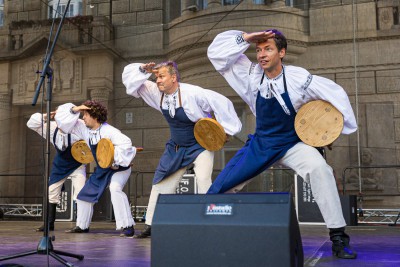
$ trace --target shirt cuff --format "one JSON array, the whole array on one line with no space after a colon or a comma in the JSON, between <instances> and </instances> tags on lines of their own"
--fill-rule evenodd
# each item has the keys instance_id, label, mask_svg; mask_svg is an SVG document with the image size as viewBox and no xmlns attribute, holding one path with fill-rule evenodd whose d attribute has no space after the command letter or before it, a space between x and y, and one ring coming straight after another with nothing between
<instances>
[{"instance_id":1,"label":"shirt cuff","mask_svg":"<svg viewBox=\"0 0 400 267\"><path fill-rule=\"evenodd\" d=\"M79 113L74 111L73 112L73 107L70 108L70 113L75 115L75 114Z\"/></svg>"},{"instance_id":2,"label":"shirt cuff","mask_svg":"<svg viewBox=\"0 0 400 267\"><path fill-rule=\"evenodd\" d=\"M242 45L243 43L248 44L250 43L246 41L245 40L243 36L243 33L236 35L235 38L236 42L238 45Z\"/></svg>"},{"instance_id":3,"label":"shirt cuff","mask_svg":"<svg viewBox=\"0 0 400 267\"><path fill-rule=\"evenodd\" d=\"M139 67L139 71L144 74L146 74L146 70L144 69L140 66Z\"/></svg>"}]
</instances>

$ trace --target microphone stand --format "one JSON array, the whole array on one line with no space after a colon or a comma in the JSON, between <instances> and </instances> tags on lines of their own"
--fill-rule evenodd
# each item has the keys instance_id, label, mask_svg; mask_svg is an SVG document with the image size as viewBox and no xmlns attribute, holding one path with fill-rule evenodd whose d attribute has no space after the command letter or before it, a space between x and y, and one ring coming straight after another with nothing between
<instances>
[{"instance_id":1,"label":"microphone stand","mask_svg":"<svg viewBox=\"0 0 400 267\"><path fill-rule=\"evenodd\" d=\"M74 266L58 255L59 254L65 256L72 257L83 261L84 256L67 252L56 250L53 249L52 241L54 241L54 236L50 238L49 235L49 216L48 207L49 203L48 198L48 185L50 173L50 127L52 91L52 77L53 71L49 66L52 55L60 32L67 12L71 1L69 0L57 30L52 46L46 59L41 74L41 79L40 79L33 99L32 106L35 106L44 80L47 76L47 99L46 110L47 114L46 129L46 151L45 166L44 185L43 208L43 213L44 229L43 236L39 242L36 250L24 252L0 258L0 261L32 255L34 254L49 255L66 266Z\"/></svg>"}]
</instances>

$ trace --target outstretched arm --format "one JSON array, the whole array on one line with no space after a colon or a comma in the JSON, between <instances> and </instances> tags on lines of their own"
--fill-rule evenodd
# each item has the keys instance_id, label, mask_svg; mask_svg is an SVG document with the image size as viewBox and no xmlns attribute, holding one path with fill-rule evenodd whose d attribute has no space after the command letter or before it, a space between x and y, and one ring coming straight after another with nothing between
<instances>
[{"instance_id":1,"label":"outstretched arm","mask_svg":"<svg viewBox=\"0 0 400 267\"><path fill-rule=\"evenodd\" d=\"M197 101L204 111L213 112L217 121L222 125L224 129L226 134L230 135L234 135L240 132L242 125L240 120L235 110L232 102L226 97L218 93L207 89L198 90L200 91L197 97Z\"/></svg>"}]
</instances>

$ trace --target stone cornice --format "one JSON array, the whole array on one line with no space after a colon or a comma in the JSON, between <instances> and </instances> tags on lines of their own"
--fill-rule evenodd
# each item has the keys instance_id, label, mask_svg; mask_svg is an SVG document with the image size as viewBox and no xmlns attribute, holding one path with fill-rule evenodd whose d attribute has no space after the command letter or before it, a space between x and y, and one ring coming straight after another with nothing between
<instances>
[{"instance_id":1,"label":"stone cornice","mask_svg":"<svg viewBox=\"0 0 400 267\"><path fill-rule=\"evenodd\" d=\"M10 25L9 26L10 30L25 29L29 28L30 30L31 28L46 27L50 26L54 23L52 19L47 19L45 20L28 20L12 21ZM66 24L72 24L76 26L91 24L94 19L93 16L73 16L75 17L66 18L64 22ZM57 18L54 20L55 24L59 24L61 20L61 18Z\"/></svg>"},{"instance_id":2,"label":"stone cornice","mask_svg":"<svg viewBox=\"0 0 400 267\"><path fill-rule=\"evenodd\" d=\"M391 69L399 69L400 67L400 63L393 63L389 64L384 64L363 65L357 65L357 72L372 71L383 71ZM306 69L312 73L328 74L343 73L354 72L354 66L340 66L342 67L326 68L308 68Z\"/></svg>"},{"instance_id":3,"label":"stone cornice","mask_svg":"<svg viewBox=\"0 0 400 267\"><path fill-rule=\"evenodd\" d=\"M355 39L356 43L363 42L383 41L386 40L395 40L400 39L400 35L392 35L388 36L379 36L373 37L357 38ZM310 46L320 46L324 45L341 44L345 44L352 43L355 41L352 39L342 39L340 40L332 40L320 41L308 42L307 45Z\"/></svg>"}]
</instances>

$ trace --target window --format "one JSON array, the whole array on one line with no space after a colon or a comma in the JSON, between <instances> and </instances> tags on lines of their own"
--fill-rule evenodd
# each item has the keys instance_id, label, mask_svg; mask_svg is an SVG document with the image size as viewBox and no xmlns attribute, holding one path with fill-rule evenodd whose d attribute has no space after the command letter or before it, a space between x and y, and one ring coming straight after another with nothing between
<instances>
[{"instance_id":1,"label":"window","mask_svg":"<svg viewBox=\"0 0 400 267\"><path fill-rule=\"evenodd\" d=\"M223 0L222 3L224 5L232 5L237 4L241 1L239 0Z\"/></svg>"},{"instance_id":2,"label":"window","mask_svg":"<svg viewBox=\"0 0 400 267\"><path fill-rule=\"evenodd\" d=\"M256 4L265 4L265 0L253 0L253 3Z\"/></svg>"},{"instance_id":3,"label":"window","mask_svg":"<svg viewBox=\"0 0 400 267\"><path fill-rule=\"evenodd\" d=\"M208 0L197 0L197 4L200 10L206 9L207 8Z\"/></svg>"},{"instance_id":4,"label":"window","mask_svg":"<svg viewBox=\"0 0 400 267\"><path fill-rule=\"evenodd\" d=\"M49 8L48 17L51 18L58 18L62 17L64 13L67 6L68 0L49 0L48 3ZM78 15L82 15L82 0L71 0L69 7L68 11L67 9L66 17L73 17Z\"/></svg>"},{"instance_id":5,"label":"window","mask_svg":"<svg viewBox=\"0 0 400 267\"><path fill-rule=\"evenodd\" d=\"M4 25L4 0L0 0L0 27Z\"/></svg>"}]
</instances>

